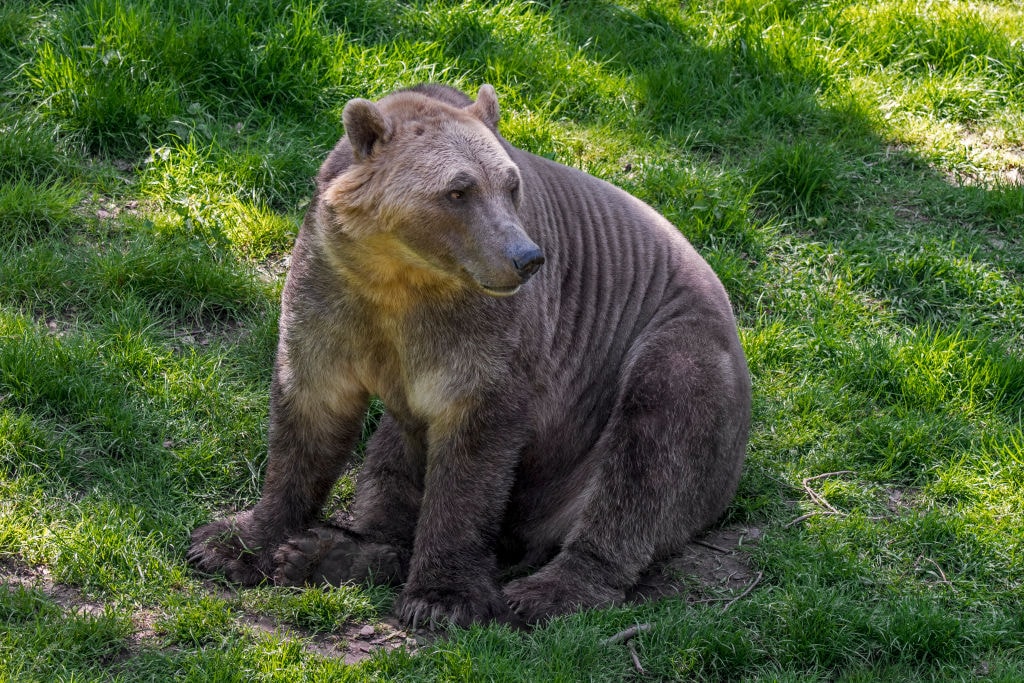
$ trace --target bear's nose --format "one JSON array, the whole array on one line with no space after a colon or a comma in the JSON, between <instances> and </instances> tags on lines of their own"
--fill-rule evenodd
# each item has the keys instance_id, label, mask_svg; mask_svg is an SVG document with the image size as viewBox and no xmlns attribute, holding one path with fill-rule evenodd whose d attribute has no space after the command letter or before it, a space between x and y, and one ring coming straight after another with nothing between
<instances>
[{"instance_id":1,"label":"bear's nose","mask_svg":"<svg viewBox=\"0 0 1024 683\"><path fill-rule=\"evenodd\" d=\"M516 255L513 259L513 264L519 275L524 281L533 275L545 261L544 255L539 248L535 246Z\"/></svg>"}]
</instances>

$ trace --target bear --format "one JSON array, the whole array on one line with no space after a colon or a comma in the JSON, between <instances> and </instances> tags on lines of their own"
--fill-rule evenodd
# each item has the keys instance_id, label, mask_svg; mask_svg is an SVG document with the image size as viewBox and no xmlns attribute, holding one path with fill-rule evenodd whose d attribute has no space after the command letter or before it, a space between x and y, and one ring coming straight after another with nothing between
<instances>
[{"instance_id":1,"label":"bear","mask_svg":"<svg viewBox=\"0 0 1024 683\"><path fill-rule=\"evenodd\" d=\"M751 415L751 381L729 298L719 279L675 226L642 201L599 178L518 149L498 134L499 106L494 87L482 85L475 100L448 85L426 84L393 92L376 102L356 97L343 107L344 135L321 166L313 196L295 243L281 301L279 337L270 391L267 463L260 499L252 508L194 530L188 558L199 569L248 586L269 580L287 586L369 580L402 585L395 607L399 619L412 627L496 621L537 623L571 611L619 604L651 564L679 552L694 535L719 519L735 495L745 456ZM358 470L354 499L344 519L325 520L322 512L333 486L353 457L372 397L386 407Z\"/></svg>"}]
</instances>

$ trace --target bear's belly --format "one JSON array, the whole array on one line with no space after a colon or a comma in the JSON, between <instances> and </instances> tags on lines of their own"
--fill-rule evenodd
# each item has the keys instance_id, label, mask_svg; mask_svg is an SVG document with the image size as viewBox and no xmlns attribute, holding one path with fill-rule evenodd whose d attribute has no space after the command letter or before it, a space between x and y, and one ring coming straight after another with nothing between
<instances>
[{"instance_id":1,"label":"bear's belly","mask_svg":"<svg viewBox=\"0 0 1024 683\"><path fill-rule=\"evenodd\" d=\"M503 541L528 559L535 558L530 564L543 561L543 557L557 551L562 545L580 514L590 493L596 467L590 448L575 453L569 447L550 446L544 453L528 452L524 454L508 504L502 528Z\"/></svg>"}]
</instances>

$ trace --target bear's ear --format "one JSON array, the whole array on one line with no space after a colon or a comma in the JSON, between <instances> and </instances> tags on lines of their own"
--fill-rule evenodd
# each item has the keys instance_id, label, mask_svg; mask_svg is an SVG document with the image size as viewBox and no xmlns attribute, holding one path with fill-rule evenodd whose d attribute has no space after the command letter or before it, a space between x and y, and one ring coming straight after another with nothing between
<instances>
[{"instance_id":1,"label":"bear's ear","mask_svg":"<svg viewBox=\"0 0 1024 683\"><path fill-rule=\"evenodd\" d=\"M367 99L356 98L349 101L345 106L343 112L343 121L345 129L354 153L354 157L358 161L371 155L375 142L386 143L392 136L392 125L375 104Z\"/></svg>"},{"instance_id":2,"label":"bear's ear","mask_svg":"<svg viewBox=\"0 0 1024 683\"><path fill-rule=\"evenodd\" d=\"M496 130L498 121L500 117L500 112L496 92L492 85L484 84L479 89L476 101L467 110L492 129Z\"/></svg>"}]
</instances>

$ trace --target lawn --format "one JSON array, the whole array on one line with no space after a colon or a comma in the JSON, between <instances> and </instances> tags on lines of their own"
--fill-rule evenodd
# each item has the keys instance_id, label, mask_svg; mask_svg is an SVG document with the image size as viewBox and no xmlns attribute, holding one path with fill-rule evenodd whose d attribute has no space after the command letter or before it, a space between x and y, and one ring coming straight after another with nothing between
<instances>
[{"instance_id":1,"label":"lawn","mask_svg":"<svg viewBox=\"0 0 1024 683\"><path fill-rule=\"evenodd\" d=\"M718 0L681 2L248 0L183 3L170 0L5 1L0 8L0 489L0 678L31 681L574 680L1024 680L1024 11L1016 0ZM281 285L317 167L341 134L343 104L423 81L444 81L474 94L481 82L495 85L503 108L502 131L513 144L611 181L649 202L678 225L718 273L732 297L754 384L754 421L745 473L735 502L703 550L704 564L735 567L731 575L665 570L682 590L663 599L560 618L529 632L489 625L410 640L388 621L393 592L377 587L237 590L195 574L184 561L190 531L213 516L250 506L258 496L265 459L267 402ZM650 625L625 644L602 641L636 624ZM348 476L334 491L335 508L351 498ZM357 641L373 653L353 657Z\"/></svg>"}]
</instances>

